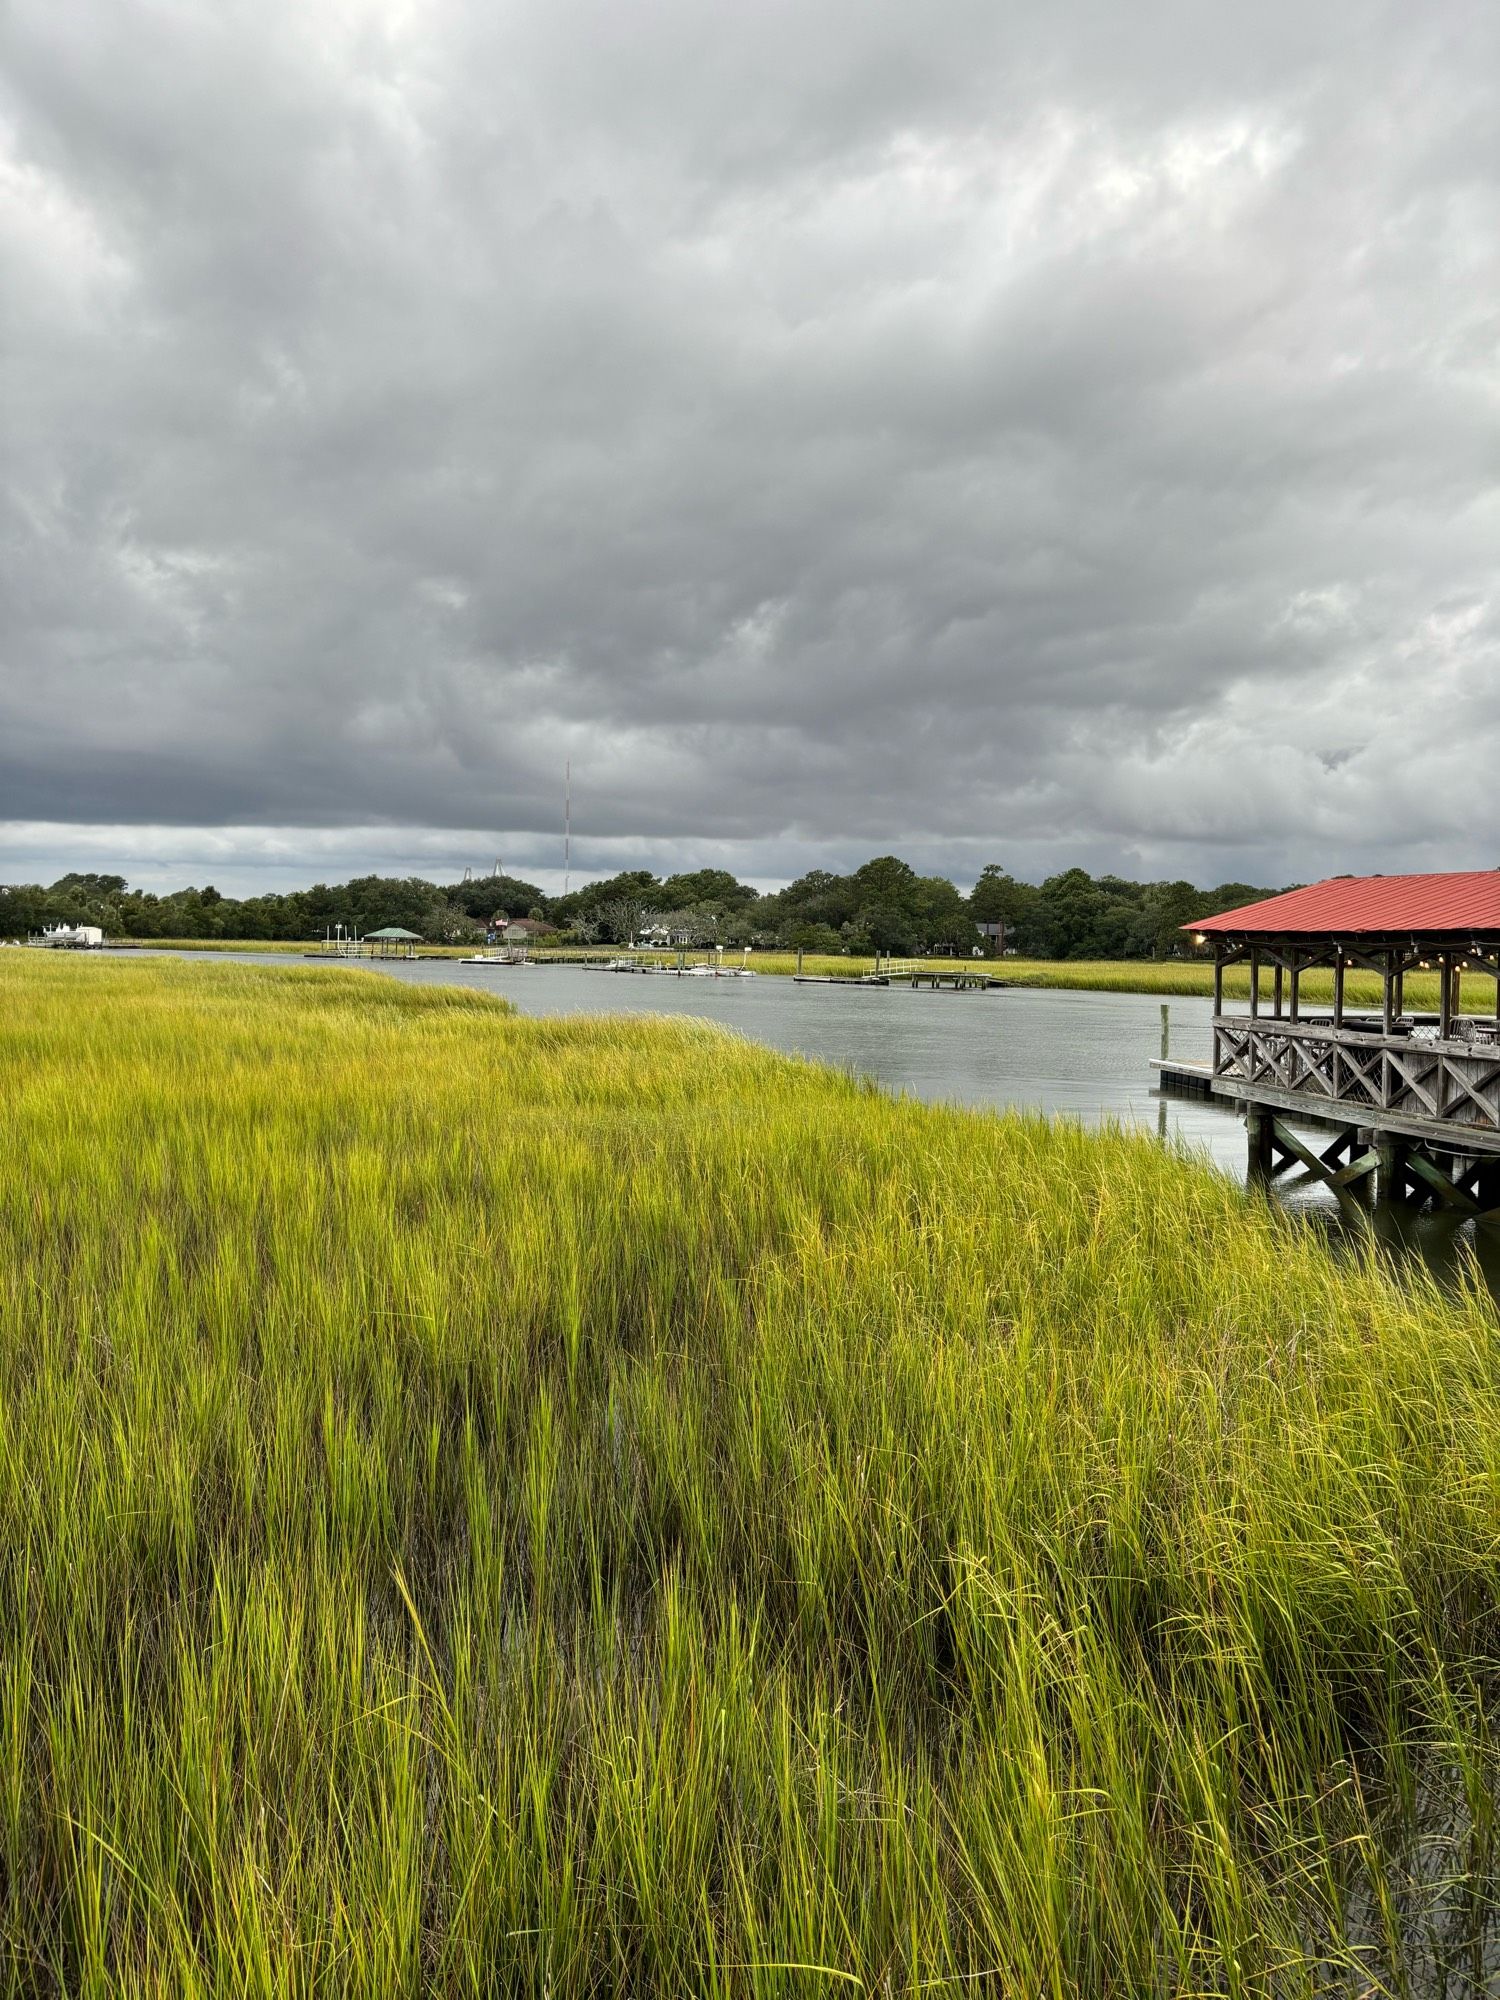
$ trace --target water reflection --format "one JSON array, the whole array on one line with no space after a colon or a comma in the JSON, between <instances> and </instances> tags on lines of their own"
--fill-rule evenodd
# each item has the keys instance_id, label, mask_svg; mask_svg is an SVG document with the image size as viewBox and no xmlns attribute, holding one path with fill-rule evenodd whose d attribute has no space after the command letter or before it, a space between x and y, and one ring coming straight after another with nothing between
<instances>
[{"instance_id":1,"label":"water reflection","mask_svg":"<svg viewBox=\"0 0 1500 2000\"><path fill-rule=\"evenodd\" d=\"M1500 1300L1500 1228L1494 1218L1475 1220L1442 1211L1413 1213L1401 1208L1382 1206L1372 1210L1370 1223L1377 1240L1397 1258L1419 1255L1445 1283L1473 1282L1477 1277Z\"/></svg>"}]
</instances>

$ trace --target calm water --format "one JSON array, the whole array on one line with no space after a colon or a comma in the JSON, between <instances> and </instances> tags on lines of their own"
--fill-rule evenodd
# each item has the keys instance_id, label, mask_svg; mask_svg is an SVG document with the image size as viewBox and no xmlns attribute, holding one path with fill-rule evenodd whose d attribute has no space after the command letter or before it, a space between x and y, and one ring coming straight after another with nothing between
<instances>
[{"instance_id":1,"label":"calm water","mask_svg":"<svg viewBox=\"0 0 1500 2000\"><path fill-rule=\"evenodd\" d=\"M1244 1126L1233 1112L1209 1101L1162 1098L1155 1093L1151 1060L1160 1053L1160 1001L1150 996L1015 988L992 992L955 993L802 985L781 977L712 980L620 975L573 966L465 967L452 960L358 961L361 970L423 984L466 984L502 994L526 1014L671 1013L714 1020L779 1049L846 1066L921 1099L995 1107L1028 1107L1094 1124L1108 1118L1183 1142L1238 1179L1246 1169ZM1474 1256L1500 1297L1500 1226L1425 1215L1410 1219L1381 1215L1377 1227L1394 1246L1416 1252L1445 1274ZM1205 1059L1210 1047L1211 1001L1175 997L1169 1004L1172 1054ZM1340 1219L1331 1195L1295 1186L1282 1197L1315 1224L1337 1232ZM286 965L283 955L235 954L251 961Z\"/></svg>"}]
</instances>

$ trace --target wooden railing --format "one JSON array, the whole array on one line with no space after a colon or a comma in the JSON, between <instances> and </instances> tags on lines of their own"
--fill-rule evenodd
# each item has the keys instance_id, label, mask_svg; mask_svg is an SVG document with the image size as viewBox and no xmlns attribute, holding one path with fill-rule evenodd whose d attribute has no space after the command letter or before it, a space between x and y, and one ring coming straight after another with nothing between
<instances>
[{"instance_id":1,"label":"wooden railing","mask_svg":"<svg viewBox=\"0 0 1500 2000\"><path fill-rule=\"evenodd\" d=\"M1214 1019L1214 1079L1298 1095L1332 1110L1373 1111L1500 1132L1500 1041L1423 1040L1278 1020L1268 1022L1244 1016L1221 1016Z\"/></svg>"}]
</instances>

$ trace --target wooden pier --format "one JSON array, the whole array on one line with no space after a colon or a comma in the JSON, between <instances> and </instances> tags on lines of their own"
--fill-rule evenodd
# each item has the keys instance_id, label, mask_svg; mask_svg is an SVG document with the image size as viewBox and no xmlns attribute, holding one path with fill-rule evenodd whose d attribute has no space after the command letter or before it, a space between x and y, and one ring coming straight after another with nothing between
<instances>
[{"instance_id":1,"label":"wooden pier","mask_svg":"<svg viewBox=\"0 0 1500 2000\"><path fill-rule=\"evenodd\" d=\"M1212 1096L1241 1105L1246 1116L1249 1177L1265 1184L1290 1171L1305 1172L1326 1185L1344 1205L1373 1199L1442 1207L1472 1216L1500 1212L1500 870L1474 874L1334 879L1188 926L1215 951L1215 1005L1209 1063L1158 1065L1164 1090L1187 1092L1202 1078ZM1346 973L1352 966L1380 974L1383 1002L1379 1015L1352 1015L1345 1007ZM1406 1013L1404 977L1417 969L1437 972L1440 1002L1436 1015ZM1463 1015L1459 1003L1465 973L1496 982L1494 1015ZM1309 1013L1303 1005L1302 979L1314 969L1332 972L1332 1011ZM1239 964L1251 971L1247 1013L1225 1011L1224 971ZM1293 1122L1334 1131L1332 1143L1317 1151L1293 1130ZM1270 1012L1264 1009L1263 974L1271 973Z\"/></svg>"},{"instance_id":2,"label":"wooden pier","mask_svg":"<svg viewBox=\"0 0 1500 2000\"><path fill-rule=\"evenodd\" d=\"M895 971L888 974L885 983L914 990L969 992L999 990L1006 983L986 974L946 970L915 969L911 971Z\"/></svg>"},{"instance_id":3,"label":"wooden pier","mask_svg":"<svg viewBox=\"0 0 1500 2000\"><path fill-rule=\"evenodd\" d=\"M802 971L802 954L799 950L797 970L793 975L794 983L853 987L962 992L1000 989L1008 983L985 971L948 967L932 967L915 960L899 960L878 955L873 971L862 973L809 974Z\"/></svg>"}]
</instances>

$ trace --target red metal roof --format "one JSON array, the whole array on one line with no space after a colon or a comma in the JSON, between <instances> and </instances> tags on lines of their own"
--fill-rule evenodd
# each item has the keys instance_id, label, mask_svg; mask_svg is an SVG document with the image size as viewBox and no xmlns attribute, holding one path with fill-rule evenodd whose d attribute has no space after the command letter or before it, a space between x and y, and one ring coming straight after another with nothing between
<instances>
[{"instance_id":1,"label":"red metal roof","mask_svg":"<svg viewBox=\"0 0 1500 2000\"><path fill-rule=\"evenodd\" d=\"M1500 934L1500 869L1473 872L1336 878L1291 891L1182 927L1198 934L1325 935Z\"/></svg>"}]
</instances>

